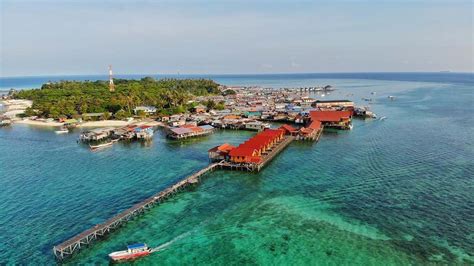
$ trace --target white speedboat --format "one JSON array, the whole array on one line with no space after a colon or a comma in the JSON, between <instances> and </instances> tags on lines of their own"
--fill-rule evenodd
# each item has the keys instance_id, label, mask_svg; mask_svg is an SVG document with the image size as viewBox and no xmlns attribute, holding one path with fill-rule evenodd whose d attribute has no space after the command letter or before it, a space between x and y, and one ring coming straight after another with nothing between
<instances>
[{"instance_id":1,"label":"white speedboat","mask_svg":"<svg viewBox=\"0 0 474 266\"><path fill-rule=\"evenodd\" d=\"M58 131L57 129L55 132L57 134L64 134L69 133L69 130L65 127L60 127Z\"/></svg>"},{"instance_id":2,"label":"white speedboat","mask_svg":"<svg viewBox=\"0 0 474 266\"><path fill-rule=\"evenodd\" d=\"M89 145L89 146L92 151L98 150L109 147L113 145L113 142L111 141L109 142L96 145Z\"/></svg>"},{"instance_id":3,"label":"white speedboat","mask_svg":"<svg viewBox=\"0 0 474 266\"><path fill-rule=\"evenodd\" d=\"M141 257L151 254L151 250L150 249L147 245L142 243L141 243L136 244L127 246L127 250L125 250L113 252L109 254L109 258L114 261L132 260Z\"/></svg>"}]
</instances>

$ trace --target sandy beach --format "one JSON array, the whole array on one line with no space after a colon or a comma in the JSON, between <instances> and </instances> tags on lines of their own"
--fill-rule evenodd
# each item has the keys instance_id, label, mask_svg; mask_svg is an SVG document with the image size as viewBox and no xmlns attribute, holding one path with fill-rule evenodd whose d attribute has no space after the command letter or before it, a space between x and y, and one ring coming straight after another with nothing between
<instances>
[{"instance_id":1,"label":"sandy beach","mask_svg":"<svg viewBox=\"0 0 474 266\"><path fill-rule=\"evenodd\" d=\"M133 122L129 122L120 120L104 120L102 121L91 121L82 123L77 126L80 127L120 127L125 126L132 123ZM23 120L15 120L14 123L21 124L32 125L36 126L57 127L62 126L64 123L59 122L55 121L41 121L35 120L25 119Z\"/></svg>"},{"instance_id":2,"label":"sandy beach","mask_svg":"<svg viewBox=\"0 0 474 266\"><path fill-rule=\"evenodd\" d=\"M62 126L64 124L59 122L53 121L41 121L26 119L22 120L15 120L12 122L19 124L23 124L37 126L56 127Z\"/></svg>"},{"instance_id":3,"label":"sandy beach","mask_svg":"<svg viewBox=\"0 0 474 266\"><path fill-rule=\"evenodd\" d=\"M103 120L101 121L92 121L84 122L78 125L78 127L120 127L125 126L134 122L123 121L121 120Z\"/></svg>"}]
</instances>

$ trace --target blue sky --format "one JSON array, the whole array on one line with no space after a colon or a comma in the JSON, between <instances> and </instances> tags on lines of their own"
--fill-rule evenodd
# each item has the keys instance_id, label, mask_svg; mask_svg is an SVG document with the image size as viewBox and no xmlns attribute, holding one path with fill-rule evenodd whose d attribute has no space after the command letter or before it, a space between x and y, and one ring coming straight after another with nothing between
<instances>
[{"instance_id":1,"label":"blue sky","mask_svg":"<svg viewBox=\"0 0 474 266\"><path fill-rule=\"evenodd\" d=\"M115 72L125 74L142 73L157 74L180 73L195 74L256 73L420 71L439 71L446 70L468 72L473 72L473 2L452 0L442 1L391 1L385 0L369 1L184 1L66 0L62 1L44 0L1 0L1 76L83 74L103 74L107 72L107 65L112 63Z\"/></svg>"}]
</instances>

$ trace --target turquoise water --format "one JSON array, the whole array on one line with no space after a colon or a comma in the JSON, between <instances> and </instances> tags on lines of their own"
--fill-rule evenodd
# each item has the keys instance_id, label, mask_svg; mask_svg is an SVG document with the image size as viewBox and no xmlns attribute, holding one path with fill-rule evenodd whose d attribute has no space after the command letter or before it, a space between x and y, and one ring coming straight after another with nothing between
<instances>
[{"instance_id":1,"label":"turquoise water","mask_svg":"<svg viewBox=\"0 0 474 266\"><path fill-rule=\"evenodd\" d=\"M439 263L444 264L474 264L474 172L473 121L473 85L465 80L453 83L358 79L303 79L261 79L260 84L276 86L331 84L338 88L329 98L350 98L357 101L376 90L376 100L371 108L380 116L388 116L384 121L355 120L353 131L326 132L318 144L294 142L259 174L223 171L213 172L194 190L181 194L133 221L71 259L70 264L108 264L107 254L135 242L145 242L152 246L165 245L165 249L133 263L137 265L161 264L168 265L185 264L189 265L218 264L330 264L387 265ZM79 131L66 135L55 135L53 130L17 125L0 130L0 263L53 264L52 246L110 217L207 164L207 149L224 142L238 144L254 133L241 131L221 131L208 137L180 142L167 141L160 131L149 146L138 143L127 145L119 143L110 149L95 153L76 143ZM228 83L241 84L259 83L253 78L234 78ZM387 95L397 95L396 101L388 101Z\"/></svg>"}]
</instances>

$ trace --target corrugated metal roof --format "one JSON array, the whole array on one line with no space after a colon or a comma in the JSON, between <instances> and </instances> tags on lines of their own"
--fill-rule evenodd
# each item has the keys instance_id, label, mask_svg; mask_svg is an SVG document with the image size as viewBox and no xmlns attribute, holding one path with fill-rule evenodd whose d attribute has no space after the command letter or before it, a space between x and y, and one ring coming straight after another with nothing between
<instances>
[{"instance_id":1,"label":"corrugated metal roof","mask_svg":"<svg viewBox=\"0 0 474 266\"><path fill-rule=\"evenodd\" d=\"M175 134L179 135L184 134L192 133L193 131L191 129L187 128L171 128L170 130Z\"/></svg>"},{"instance_id":2,"label":"corrugated metal roof","mask_svg":"<svg viewBox=\"0 0 474 266\"><path fill-rule=\"evenodd\" d=\"M203 126L198 126L201 128L205 130L211 130L215 128L209 125L201 125Z\"/></svg>"}]
</instances>

